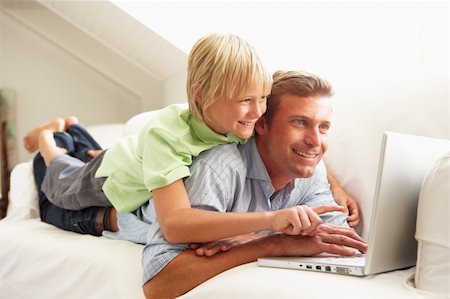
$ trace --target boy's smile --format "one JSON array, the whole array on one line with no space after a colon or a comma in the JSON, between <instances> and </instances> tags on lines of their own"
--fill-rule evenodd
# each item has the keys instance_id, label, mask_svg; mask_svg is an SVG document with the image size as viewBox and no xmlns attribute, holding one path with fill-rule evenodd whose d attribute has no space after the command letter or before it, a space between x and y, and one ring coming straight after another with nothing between
<instances>
[{"instance_id":1,"label":"boy's smile","mask_svg":"<svg viewBox=\"0 0 450 299\"><path fill-rule=\"evenodd\" d=\"M263 84L255 84L244 93L235 99L228 99L224 97L220 97L205 110L205 121L207 125L217 133L225 135L231 132L241 138L246 139L252 136L257 121L263 114L266 110L266 96L263 92Z\"/></svg>"}]
</instances>

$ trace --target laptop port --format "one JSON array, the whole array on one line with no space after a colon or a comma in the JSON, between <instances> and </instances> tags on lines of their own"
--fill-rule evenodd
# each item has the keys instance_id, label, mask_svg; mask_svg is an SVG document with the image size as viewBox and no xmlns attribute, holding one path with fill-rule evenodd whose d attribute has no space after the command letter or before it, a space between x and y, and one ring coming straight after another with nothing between
<instances>
[{"instance_id":1,"label":"laptop port","mask_svg":"<svg viewBox=\"0 0 450 299\"><path fill-rule=\"evenodd\" d=\"M350 272L348 268L342 267L336 267L336 273L341 274L349 274Z\"/></svg>"},{"instance_id":2,"label":"laptop port","mask_svg":"<svg viewBox=\"0 0 450 299\"><path fill-rule=\"evenodd\" d=\"M323 268L320 266L316 266L316 270L321 270Z\"/></svg>"},{"instance_id":3,"label":"laptop port","mask_svg":"<svg viewBox=\"0 0 450 299\"><path fill-rule=\"evenodd\" d=\"M312 266L310 265L306 265L307 270L308 269L312 269Z\"/></svg>"},{"instance_id":4,"label":"laptop port","mask_svg":"<svg viewBox=\"0 0 450 299\"><path fill-rule=\"evenodd\" d=\"M331 272L331 267L330 266L326 266L325 269L325 271Z\"/></svg>"}]
</instances>

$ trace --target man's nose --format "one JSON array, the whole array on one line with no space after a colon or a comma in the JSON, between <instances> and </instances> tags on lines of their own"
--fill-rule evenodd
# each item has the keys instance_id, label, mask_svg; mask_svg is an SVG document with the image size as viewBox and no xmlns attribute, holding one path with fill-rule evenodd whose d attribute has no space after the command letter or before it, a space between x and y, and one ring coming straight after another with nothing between
<instances>
[{"instance_id":1,"label":"man's nose","mask_svg":"<svg viewBox=\"0 0 450 299\"><path fill-rule=\"evenodd\" d=\"M318 128L317 128L312 127L307 130L306 129L305 139L305 143L313 147L315 147L319 146L321 141L320 136L320 132Z\"/></svg>"}]
</instances>

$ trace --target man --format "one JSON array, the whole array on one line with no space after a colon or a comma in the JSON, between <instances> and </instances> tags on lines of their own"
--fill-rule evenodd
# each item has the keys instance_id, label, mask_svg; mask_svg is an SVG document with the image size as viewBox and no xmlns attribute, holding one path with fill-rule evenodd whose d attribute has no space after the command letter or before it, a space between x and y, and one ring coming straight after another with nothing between
<instances>
[{"instance_id":1,"label":"man","mask_svg":"<svg viewBox=\"0 0 450 299\"><path fill-rule=\"evenodd\" d=\"M326 206L335 204L327 180L326 170L321 159L327 148L327 136L331 123L331 104L332 88L327 82L315 76L299 72L275 72L267 111L257 123L255 137L243 145L230 144L218 147L199 156L191 168L191 176L184 181L193 207L221 212L256 212L267 211L268 218L273 211L291 208L311 209L319 215L328 211ZM147 212L147 220L150 224L147 236L147 243L143 251L144 291L147 298L162 298L179 296L212 277L235 266L254 261L259 257L266 256L313 255L324 252L346 255L353 255L358 250L365 253L367 247L365 243L347 224L345 214L336 212L321 215L323 221L337 225L325 224L319 225L314 232L308 235L289 236L281 234L260 235L225 252L221 252L208 257L200 257L186 244L170 244L165 241L150 201ZM220 251L215 248L212 253Z\"/></svg>"}]
</instances>

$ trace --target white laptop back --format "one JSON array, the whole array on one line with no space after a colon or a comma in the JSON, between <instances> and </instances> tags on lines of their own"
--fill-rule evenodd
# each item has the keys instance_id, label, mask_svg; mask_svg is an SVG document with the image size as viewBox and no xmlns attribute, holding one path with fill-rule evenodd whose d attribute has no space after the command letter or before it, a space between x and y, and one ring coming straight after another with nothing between
<instances>
[{"instance_id":1,"label":"white laptop back","mask_svg":"<svg viewBox=\"0 0 450 299\"><path fill-rule=\"evenodd\" d=\"M414 237L416 220L417 204L422 183L426 175L441 156L450 151L450 141L446 140L391 132L385 132L383 136L371 221L368 243L367 255L350 258L323 255L315 257L273 258L258 258L258 265L263 266L318 271L361 276L410 267L416 264L417 243Z\"/></svg>"}]
</instances>

